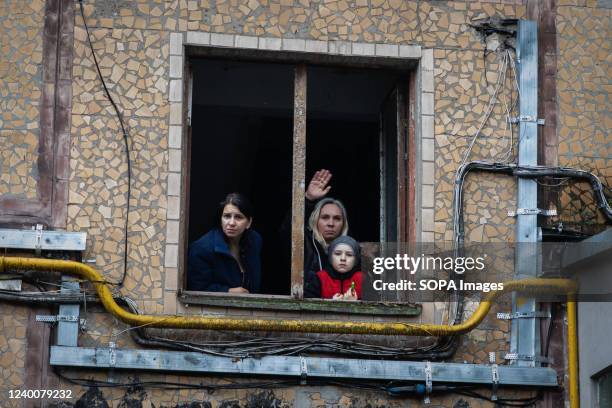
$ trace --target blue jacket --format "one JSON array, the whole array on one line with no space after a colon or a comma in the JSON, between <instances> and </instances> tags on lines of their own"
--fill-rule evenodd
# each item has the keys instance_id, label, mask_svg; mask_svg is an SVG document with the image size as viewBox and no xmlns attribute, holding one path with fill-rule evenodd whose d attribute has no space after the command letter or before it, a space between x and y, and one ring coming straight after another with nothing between
<instances>
[{"instance_id":1,"label":"blue jacket","mask_svg":"<svg viewBox=\"0 0 612 408\"><path fill-rule=\"evenodd\" d=\"M259 293L261 284L261 259L262 237L256 232L248 229L241 241L241 260L245 270L244 275L240 270L238 263L231 254L228 245L224 239L224 235L221 229L217 228L210 231L199 239L192 243L189 250L188 261L187 289L198 291L228 292L229 288L236 287L244 287L251 293Z\"/></svg>"}]
</instances>

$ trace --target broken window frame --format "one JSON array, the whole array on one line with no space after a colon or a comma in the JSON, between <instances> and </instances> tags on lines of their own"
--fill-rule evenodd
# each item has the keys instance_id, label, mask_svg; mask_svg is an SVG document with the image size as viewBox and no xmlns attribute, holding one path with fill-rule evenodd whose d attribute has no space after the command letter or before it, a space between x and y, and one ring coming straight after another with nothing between
<instances>
[{"instance_id":1,"label":"broken window frame","mask_svg":"<svg viewBox=\"0 0 612 408\"><path fill-rule=\"evenodd\" d=\"M333 65L345 68L400 68L407 73L402 94L405 100L403 115L401 119L401 134L407 137L398 137L398 182L397 198L399 227L397 233L397 242L415 242L415 210L407 203L414 203L414 190L416 161L414 133L416 60L384 59L369 57L318 55L306 55L292 52L230 49L196 46L186 46L184 93L189 100L183 107L185 154L182 171L182 183L185 187L181 202L181 232L179 240L179 284L177 299L185 304L257 309L288 310L353 313L357 314L414 316L420 314L420 306L403 301L392 300L383 304L377 301L347 302L332 302L326 299L303 299L304 255L304 218L306 152L307 82L307 66L312 65ZM189 62L192 57L211 56L258 62L281 61L294 64L294 110L293 151L291 257L291 286L290 295L251 294L243 295L185 290L187 267L187 231L189 207L189 182L191 163L191 107L193 78Z\"/></svg>"}]
</instances>

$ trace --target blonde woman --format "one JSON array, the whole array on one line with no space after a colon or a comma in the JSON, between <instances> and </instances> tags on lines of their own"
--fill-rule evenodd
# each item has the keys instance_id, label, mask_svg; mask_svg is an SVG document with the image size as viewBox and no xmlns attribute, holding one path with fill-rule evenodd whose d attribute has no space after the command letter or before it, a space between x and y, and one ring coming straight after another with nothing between
<instances>
[{"instance_id":1,"label":"blonde woman","mask_svg":"<svg viewBox=\"0 0 612 408\"><path fill-rule=\"evenodd\" d=\"M305 193L305 216L308 221L305 229L304 242L304 280L307 284L315 273L323 269L329 268L328 246L334 239L347 234L349 228L346 209L340 201L326 196L332 187L329 185L332 175L327 169L321 169L314 174ZM285 238L290 236L290 216L287 216L281 228L281 232L286 242L291 241Z\"/></svg>"}]
</instances>

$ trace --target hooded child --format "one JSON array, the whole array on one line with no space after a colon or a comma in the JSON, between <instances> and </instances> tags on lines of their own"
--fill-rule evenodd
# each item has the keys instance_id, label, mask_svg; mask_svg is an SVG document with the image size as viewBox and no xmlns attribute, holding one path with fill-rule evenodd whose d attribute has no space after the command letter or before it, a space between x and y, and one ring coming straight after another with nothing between
<instances>
[{"instance_id":1,"label":"hooded child","mask_svg":"<svg viewBox=\"0 0 612 408\"><path fill-rule=\"evenodd\" d=\"M328 249L329 261L329 267L321 270L311 276L309 284L305 286L305 297L310 298L318 298L340 300L358 300L362 299L362 292L363 272L360 271L360 247L357 241L348 236L340 236L331 242Z\"/></svg>"}]
</instances>

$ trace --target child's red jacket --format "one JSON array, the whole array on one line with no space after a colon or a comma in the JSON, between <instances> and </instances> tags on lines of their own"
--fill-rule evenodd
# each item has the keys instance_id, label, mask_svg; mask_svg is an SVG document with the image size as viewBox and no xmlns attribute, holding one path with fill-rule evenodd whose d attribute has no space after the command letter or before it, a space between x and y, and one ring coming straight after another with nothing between
<instances>
[{"instance_id":1,"label":"child's red jacket","mask_svg":"<svg viewBox=\"0 0 612 408\"><path fill-rule=\"evenodd\" d=\"M305 297L331 299L336 293L344 294L351 286L354 281L355 284L355 291L358 299L362 299L362 292L363 274L360 270L355 270L345 273L338 272L332 269L328 270L323 269L316 273L316 275L312 276L305 289Z\"/></svg>"}]
</instances>

